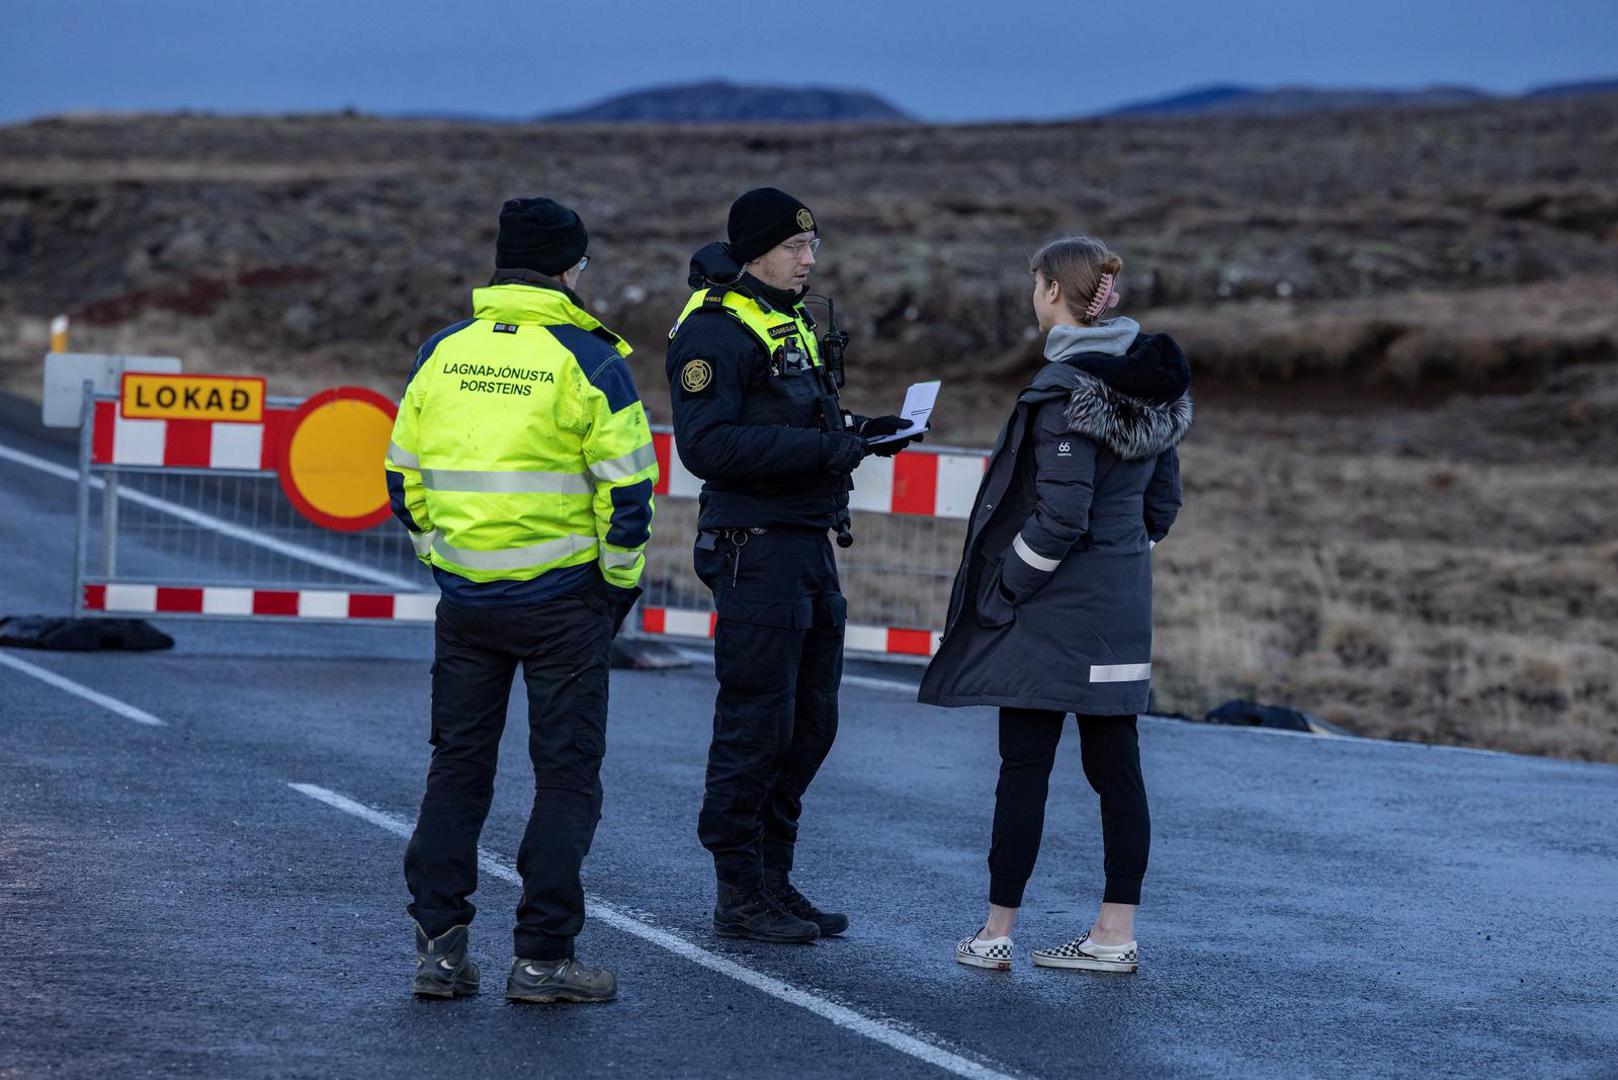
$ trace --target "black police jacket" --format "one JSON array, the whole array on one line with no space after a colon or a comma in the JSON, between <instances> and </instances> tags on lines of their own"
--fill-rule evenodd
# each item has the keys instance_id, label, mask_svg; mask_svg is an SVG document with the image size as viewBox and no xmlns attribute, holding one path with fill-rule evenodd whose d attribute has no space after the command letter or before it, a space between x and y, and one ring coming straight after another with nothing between
<instances>
[{"instance_id":1,"label":"black police jacket","mask_svg":"<svg viewBox=\"0 0 1618 1080\"><path fill-rule=\"evenodd\" d=\"M822 368L792 371L773 364L758 336L720 307L703 307L689 313L672 338L667 353L676 448L687 470L704 481L700 497L699 529L782 525L830 528L847 516L850 477L829 472L822 459L822 432L843 428L834 382ZM735 284L779 310L795 311L797 299L744 276ZM691 390L679 376L689 361L707 360L712 375L699 387Z\"/></svg>"}]
</instances>

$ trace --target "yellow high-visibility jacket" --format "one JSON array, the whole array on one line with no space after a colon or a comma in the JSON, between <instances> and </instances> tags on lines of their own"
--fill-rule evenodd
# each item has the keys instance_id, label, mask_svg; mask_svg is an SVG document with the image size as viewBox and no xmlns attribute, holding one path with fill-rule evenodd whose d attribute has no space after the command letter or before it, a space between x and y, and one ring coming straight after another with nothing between
<instances>
[{"instance_id":1,"label":"yellow high-visibility jacket","mask_svg":"<svg viewBox=\"0 0 1618 1080\"><path fill-rule=\"evenodd\" d=\"M418 555L432 566L441 586L454 597L523 604L560 590L596 564L608 584L631 589L641 579L659 469L645 413L625 360L631 348L549 280L503 270L493 285L473 291L474 317L443 330L421 347L400 405L385 463L394 512L409 530ZM528 588L493 583L533 582Z\"/></svg>"}]
</instances>

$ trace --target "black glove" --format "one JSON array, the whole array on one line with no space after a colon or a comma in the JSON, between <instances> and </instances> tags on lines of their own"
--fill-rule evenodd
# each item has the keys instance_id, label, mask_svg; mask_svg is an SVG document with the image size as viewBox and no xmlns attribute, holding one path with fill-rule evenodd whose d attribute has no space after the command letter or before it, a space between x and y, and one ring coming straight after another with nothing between
<instances>
[{"instance_id":1,"label":"black glove","mask_svg":"<svg viewBox=\"0 0 1618 1080\"><path fill-rule=\"evenodd\" d=\"M907 422L896 414L872 418L853 416L855 423L854 429L858 434L867 439L877 438L894 434L907 426Z\"/></svg>"},{"instance_id":2,"label":"black glove","mask_svg":"<svg viewBox=\"0 0 1618 1080\"><path fill-rule=\"evenodd\" d=\"M638 586L624 588L608 584L606 585L610 611L614 621L614 638L621 630L624 622L644 590Z\"/></svg>"},{"instance_id":3,"label":"black glove","mask_svg":"<svg viewBox=\"0 0 1618 1080\"><path fill-rule=\"evenodd\" d=\"M863 438L872 439L894 434L908 426L908 422L897 414L873 418L854 417L855 429ZM892 457L914 442L919 440L923 437L919 434L908 438L870 445L869 452L881 457Z\"/></svg>"},{"instance_id":4,"label":"black glove","mask_svg":"<svg viewBox=\"0 0 1618 1080\"><path fill-rule=\"evenodd\" d=\"M847 475L852 473L869 451L865 441L858 435L845 431L823 432L820 437L820 456L822 466L832 473Z\"/></svg>"}]
</instances>

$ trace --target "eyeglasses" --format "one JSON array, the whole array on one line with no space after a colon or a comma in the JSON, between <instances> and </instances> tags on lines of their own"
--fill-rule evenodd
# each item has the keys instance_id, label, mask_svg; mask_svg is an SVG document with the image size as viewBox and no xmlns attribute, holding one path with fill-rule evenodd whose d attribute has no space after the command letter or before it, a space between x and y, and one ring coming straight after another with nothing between
<instances>
[{"instance_id":1,"label":"eyeglasses","mask_svg":"<svg viewBox=\"0 0 1618 1080\"><path fill-rule=\"evenodd\" d=\"M821 245L821 239L817 237L813 239L784 243L781 246L796 258L801 258L806 249L811 253L818 253Z\"/></svg>"},{"instance_id":2,"label":"eyeglasses","mask_svg":"<svg viewBox=\"0 0 1618 1080\"><path fill-rule=\"evenodd\" d=\"M582 257L574 269L578 272L581 273L588 267L590 260L588 255Z\"/></svg>"}]
</instances>

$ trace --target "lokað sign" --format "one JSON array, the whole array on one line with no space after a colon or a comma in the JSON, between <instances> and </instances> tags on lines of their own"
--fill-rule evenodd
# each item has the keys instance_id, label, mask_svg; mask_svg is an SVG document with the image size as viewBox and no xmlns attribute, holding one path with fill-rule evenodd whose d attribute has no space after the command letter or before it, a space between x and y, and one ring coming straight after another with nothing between
<instances>
[{"instance_id":1,"label":"loka\u00f0 sign","mask_svg":"<svg viewBox=\"0 0 1618 1080\"><path fill-rule=\"evenodd\" d=\"M126 371L121 378L120 413L126 419L196 420L218 422L259 423L263 418L266 386L264 378L200 375L158 374Z\"/></svg>"}]
</instances>

